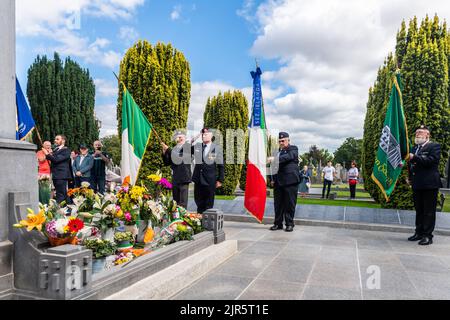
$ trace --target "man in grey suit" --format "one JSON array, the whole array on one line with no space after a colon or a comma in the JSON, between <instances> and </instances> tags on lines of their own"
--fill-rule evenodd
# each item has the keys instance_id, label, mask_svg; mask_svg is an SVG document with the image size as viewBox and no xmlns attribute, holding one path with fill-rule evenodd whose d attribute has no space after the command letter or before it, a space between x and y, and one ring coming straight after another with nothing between
<instances>
[{"instance_id":1,"label":"man in grey suit","mask_svg":"<svg viewBox=\"0 0 450 320\"><path fill-rule=\"evenodd\" d=\"M80 154L76 158L73 164L73 169L74 173L77 178L77 187L80 187L82 182L88 182L92 186L91 179L91 170L94 164L94 160L93 156L89 154L89 151L86 145L82 144L80 147Z\"/></svg>"}]
</instances>

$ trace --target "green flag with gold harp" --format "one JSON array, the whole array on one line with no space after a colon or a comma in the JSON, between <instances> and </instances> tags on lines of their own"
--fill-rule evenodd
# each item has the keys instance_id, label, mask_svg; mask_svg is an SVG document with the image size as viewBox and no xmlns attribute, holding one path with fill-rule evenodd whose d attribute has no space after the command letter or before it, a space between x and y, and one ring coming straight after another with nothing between
<instances>
[{"instance_id":1,"label":"green flag with gold harp","mask_svg":"<svg viewBox=\"0 0 450 320\"><path fill-rule=\"evenodd\" d=\"M381 133L381 136L372 174L372 178L379 187L384 195L387 201L389 201L390 196L394 190L395 186L409 155L409 141L406 120L403 108L402 97L402 85L400 73L398 71L394 77L389 103L387 107L386 116Z\"/></svg>"}]
</instances>

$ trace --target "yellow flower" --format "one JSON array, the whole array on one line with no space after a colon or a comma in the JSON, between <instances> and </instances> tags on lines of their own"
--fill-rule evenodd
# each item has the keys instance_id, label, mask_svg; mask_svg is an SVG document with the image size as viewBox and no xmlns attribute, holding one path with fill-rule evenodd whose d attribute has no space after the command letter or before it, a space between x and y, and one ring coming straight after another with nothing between
<instances>
[{"instance_id":1,"label":"yellow flower","mask_svg":"<svg viewBox=\"0 0 450 320\"><path fill-rule=\"evenodd\" d=\"M159 182L161 180L161 176L160 176L156 174L152 174L148 176L148 179L152 180L154 182Z\"/></svg>"},{"instance_id":2,"label":"yellow flower","mask_svg":"<svg viewBox=\"0 0 450 320\"><path fill-rule=\"evenodd\" d=\"M21 220L18 224L22 227L26 227L27 231L31 231L35 228L39 231L43 230L42 229L43 224L46 220L45 213L44 215L44 210L40 210L38 214L35 214L33 210L29 209L28 210L29 214L27 215L27 219L25 220ZM14 225L17 226L19 225Z\"/></svg>"},{"instance_id":3,"label":"yellow flower","mask_svg":"<svg viewBox=\"0 0 450 320\"><path fill-rule=\"evenodd\" d=\"M123 216L123 212L120 208L118 211L117 209L116 215L115 213L116 218L122 218Z\"/></svg>"},{"instance_id":4,"label":"yellow flower","mask_svg":"<svg viewBox=\"0 0 450 320\"><path fill-rule=\"evenodd\" d=\"M143 195L146 189L140 186L133 186L133 187L130 192L130 195L131 199L136 200L136 201L140 199Z\"/></svg>"}]
</instances>

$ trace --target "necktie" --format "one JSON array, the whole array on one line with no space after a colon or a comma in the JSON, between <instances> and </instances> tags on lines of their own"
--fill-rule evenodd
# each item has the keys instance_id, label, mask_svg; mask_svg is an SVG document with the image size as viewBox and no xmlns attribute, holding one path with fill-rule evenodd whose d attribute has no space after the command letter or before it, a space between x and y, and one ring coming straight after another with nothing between
<instances>
[{"instance_id":1,"label":"necktie","mask_svg":"<svg viewBox=\"0 0 450 320\"><path fill-rule=\"evenodd\" d=\"M418 155L420 151L422 148L422 147L423 146L419 145L416 151L415 155Z\"/></svg>"}]
</instances>

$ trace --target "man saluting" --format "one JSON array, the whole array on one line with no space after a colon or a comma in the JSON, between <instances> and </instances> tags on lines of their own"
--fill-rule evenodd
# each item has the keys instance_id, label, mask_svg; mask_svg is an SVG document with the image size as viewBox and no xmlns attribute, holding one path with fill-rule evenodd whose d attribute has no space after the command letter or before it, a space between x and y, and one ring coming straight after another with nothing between
<instances>
[{"instance_id":1,"label":"man saluting","mask_svg":"<svg viewBox=\"0 0 450 320\"><path fill-rule=\"evenodd\" d=\"M416 131L415 138L415 146L409 156L409 183L412 185L414 202L416 213L416 227L415 234L407 239L410 241L416 241L420 240L419 245L429 245L433 243L432 239L433 237L432 232L434 231L436 218L436 209L439 189L441 186L440 176L438 167L440 159L441 149L440 145L430 141L430 130L425 125L421 125Z\"/></svg>"},{"instance_id":2,"label":"man saluting","mask_svg":"<svg viewBox=\"0 0 450 320\"><path fill-rule=\"evenodd\" d=\"M197 212L202 213L208 209L213 208L214 204L215 190L221 187L224 180L224 167L222 150L219 145L212 143L212 133L207 127L201 130L202 138L202 142L192 146L192 152L194 153L195 165L192 180L194 183L194 199L197 206Z\"/></svg>"},{"instance_id":3,"label":"man saluting","mask_svg":"<svg viewBox=\"0 0 450 320\"><path fill-rule=\"evenodd\" d=\"M294 218L297 199L297 192L300 181L298 162L298 147L290 144L289 134L285 132L279 132L279 151L276 157L270 157L267 162L275 162L274 173L271 177L271 186L274 187L274 196L275 218L274 224L269 230L276 230L283 229L283 217L285 222L286 227L285 231L292 232L294 227Z\"/></svg>"}]
</instances>

